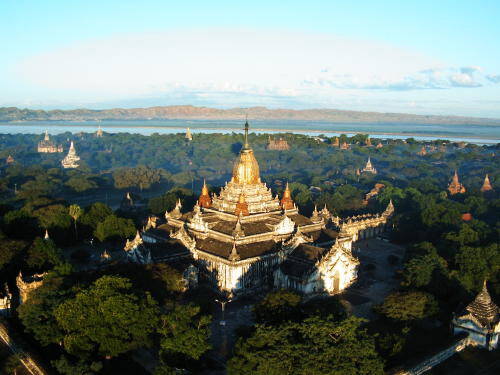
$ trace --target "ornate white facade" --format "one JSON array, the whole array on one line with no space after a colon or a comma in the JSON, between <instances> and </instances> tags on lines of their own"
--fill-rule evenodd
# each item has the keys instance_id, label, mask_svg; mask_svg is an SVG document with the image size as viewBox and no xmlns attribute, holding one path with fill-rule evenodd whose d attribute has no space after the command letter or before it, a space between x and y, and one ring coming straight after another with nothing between
<instances>
[{"instance_id":1,"label":"ornate white facade","mask_svg":"<svg viewBox=\"0 0 500 375\"><path fill-rule=\"evenodd\" d=\"M73 141L71 141L70 147L68 153L65 158L61 161L63 168L78 168L79 165L78 162L80 158L76 153L76 152Z\"/></svg>"}]
</instances>

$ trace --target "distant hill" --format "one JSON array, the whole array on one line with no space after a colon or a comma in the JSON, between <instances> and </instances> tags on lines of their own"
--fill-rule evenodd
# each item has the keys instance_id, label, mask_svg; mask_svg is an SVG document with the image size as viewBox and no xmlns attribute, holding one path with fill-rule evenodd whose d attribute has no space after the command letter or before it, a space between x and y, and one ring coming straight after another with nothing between
<instances>
[{"instance_id":1,"label":"distant hill","mask_svg":"<svg viewBox=\"0 0 500 375\"><path fill-rule=\"evenodd\" d=\"M197 107L188 105L180 106L161 106L145 108L132 108L128 109L118 108L99 110L84 109L64 110L53 110L47 111L41 110L21 109L14 107L6 107L0 108L0 121L38 121L42 120L63 121L108 120L153 120L176 119L221 120L243 120L246 114L251 120L287 120L324 121L342 123L415 123L438 124L465 124L500 125L500 119L494 119L470 117L417 115L411 114L351 111L331 109L311 109L303 110L281 109L270 109L263 107L220 109L205 107Z\"/></svg>"}]
</instances>

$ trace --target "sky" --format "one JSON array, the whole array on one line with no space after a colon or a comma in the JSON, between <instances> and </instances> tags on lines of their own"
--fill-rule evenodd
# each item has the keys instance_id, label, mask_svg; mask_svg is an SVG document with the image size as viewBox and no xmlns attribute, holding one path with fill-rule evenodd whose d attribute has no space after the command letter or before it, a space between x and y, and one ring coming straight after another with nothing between
<instances>
[{"instance_id":1,"label":"sky","mask_svg":"<svg viewBox=\"0 0 500 375\"><path fill-rule=\"evenodd\" d=\"M42 109L141 107L160 105L201 105L221 108L259 106L274 108L330 108L367 111L470 116L500 118L500 1L496 0L344 1L241 1L65 0L0 0L0 106Z\"/></svg>"}]
</instances>

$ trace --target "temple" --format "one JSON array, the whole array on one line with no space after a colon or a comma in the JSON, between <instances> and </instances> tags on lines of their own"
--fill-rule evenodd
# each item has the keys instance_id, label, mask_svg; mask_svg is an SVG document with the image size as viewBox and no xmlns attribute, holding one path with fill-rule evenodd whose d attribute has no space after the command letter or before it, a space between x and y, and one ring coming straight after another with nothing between
<instances>
[{"instance_id":1,"label":"temple","mask_svg":"<svg viewBox=\"0 0 500 375\"><path fill-rule=\"evenodd\" d=\"M68 153L65 158L61 161L63 168L78 168L79 165L78 162L80 158L76 153L76 152L73 141L71 141L70 147Z\"/></svg>"},{"instance_id":2,"label":"temple","mask_svg":"<svg viewBox=\"0 0 500 375\"><path fill-rule=\"evenodd\" d=\"M58 153L63 152L63 146L54 144L55 143L50 140L50 137L48 133L46 130L45 134L44 139L39 142L38 144L37 151L40 153Z\"/></svg>"},{"instance_id":3,"label":"temple","mask_svg":"<svg viewBox=\"0 0 500 375\"><path fill-rule=\"evenodd\" d=\"M483 184L480 190L480 191L484 193L484 192L493 191L493 188L490 182L488 174L486 174Z\"/></svg>"},{"instance_id":4,"label":"temple","mask_svg":"<svg viewBox=\"0 0 500 375\"><path fill-rule=\"evenodd\" d=\"M364 173L368 173L377 174L377 171L373 166L371 162L370 157L369 157L365 167L363 168L361 172Z\"/></svg>"},{"instance_id":5,"label":"temple","mask_svg":"<svg viewBox=\"0 0 500 375\"><path fill-rule=\"evenodd\" d=\"M134 241L152 249L152 262L186 256L186 252L191 256L199 271L200 278L206 280L220 293L229 296L237 296L269 288L289 288L305 293L339 293L356 280L359 261L352 252L352 243L360 238L368 238L383 231L394 210L391 202L383 213L366 215L349 218L343 220L331 214L326 206L320 211L315 209L310 218L301 214L293 201L288 183L280 200L261 179L259 166L248 140L249 125L246 121L244 144L234 163L232 176L219 193L210 196L206 183L192 212L182 213L182 204L179 200L174 209L165 213L165 223L159 224L160 219L149 220L140 242L137 236ZM133 250L130 241L126 246L127 253ZM159 252L158 247L163 244L165 249ZM143 260L149 256L141 251ZM128 257L137 258L136 254Z\"/></svg>"},{"instance_id":6,"label":"temple","mask_svg":"<svg viewBox=\"0 0 500 375\"><path fill-rule=\"evenodd\" d=\"M96 137L102 137L103 135L103 131L100 125L99 124L98 130L96 132Z\"/></svg>"},{"instance_id":7,"label":"temple","mask_svg":"<svg viewBox=\"0 0 500 375\"><path fill-rule=\"evenodd\" d=\"M454 335L463 332L468 333L469 342L473 345L485 348L489 350L497 349L498 343L498 339L500 332L500 311L498 307L492 300L487 288L486 280L481 291L472 302L465 307L465 309L454 315L452 322Z\"/></svg>"},{"instance_id":8,"label":"temple","mask_svg":"<svg viewBox=\"0 0 500 375\"><path fill-rule=\"evenodd\" d=\"M448 186L448 190L450 194L450 195L461 194L465 193L466 191L465 187L459 182L457 171L455 170L454 176L453 176L452 180Z\"/></svg>"},{"instance_id":9,"label":"temple","mask_svg":"<svg viewBox=\"0 0 500 375\"><path fill-rule=\"evenodd\" d=\"M269 135L267 149L270 150L274 150L283 151L291 149L287 141L287 140L280 137L279 139L270 138L272 137L270 136Z\"/></svg>"},{"instance_id":10,"label":"temple","mask_svg":"<svg viewBox=\"0 0 500 375\"><path fill-rule=\"evenodd\" d=\"M427 154L427 150L426 150L425 146L422 146L421 150L417 153L419 154L417 155L424 156Z\"/></svg>"},{"instance_id":11,"label":"temple","mask_svg":"<svg viewBox=\"0 0 500 375\"><path fill-rule=\"evenodd\" d=\"M185 139L189 141L192 141L193 137L192 139L192 135L190 131L190 127L189 129L188 127L185 135Z\"/></svg>"}]
</instances>

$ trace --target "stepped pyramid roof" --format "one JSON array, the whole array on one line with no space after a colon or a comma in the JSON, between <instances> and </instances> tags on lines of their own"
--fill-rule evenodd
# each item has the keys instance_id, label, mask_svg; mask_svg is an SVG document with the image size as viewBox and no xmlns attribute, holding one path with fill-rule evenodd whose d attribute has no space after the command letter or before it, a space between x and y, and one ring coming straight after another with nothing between
<instances>
[{"instance_id":1,"label":"stepped pyramid roof","mask_svg":"<svg viewBox=\"0 0 500 375\"><path fill-rule=\"evenodd\" d=\"M481 291L471 303L467 305L466 310L471 314L484 326L489 326L494 324L499 321L499 314L500 312L498 307L492 300L487 288L486 280Z\"/></svg>"}]
</instances>

